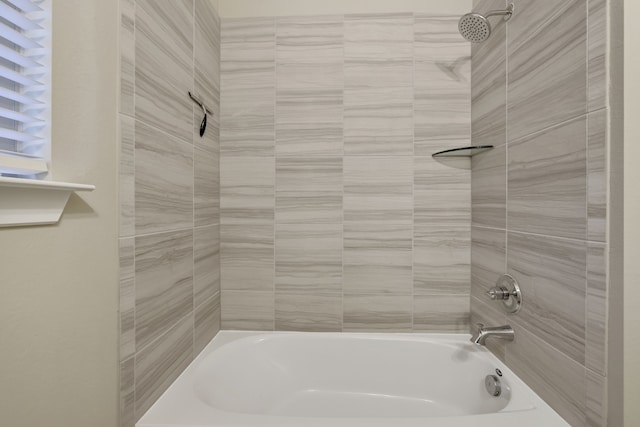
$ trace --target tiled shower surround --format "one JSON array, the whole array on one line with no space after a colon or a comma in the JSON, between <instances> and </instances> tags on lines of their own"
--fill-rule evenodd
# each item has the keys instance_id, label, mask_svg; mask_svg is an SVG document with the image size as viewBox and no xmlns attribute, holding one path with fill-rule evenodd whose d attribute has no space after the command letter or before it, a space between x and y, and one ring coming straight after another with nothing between
<instances>
[{"instance_id":1,"label":"tiled shower surround","mask_svg":"<svg viewBox=\"0 0 640 427\"><path fill-rule=\"evenodd\" d=\"M121 388L120 405L121 427L131 427L214 336L220 328L219 224L219 18L208 0L121 0L121 86L120 123L121 135L120 190L121 330L120 351ZM188 98L188 90L201 97L214 114L210 115L205 136L201 139L198 132L203 111Z\"/></svg>"},{"instance_id":2,"label":"tiled shower surround","mask_svg":"<svg viewBox=\"0 0 640 427\"><path fill-rule=\"evenodd\" d=\"M221 105L221 228L222 328L230 329L329 331L468 331L470 280L470 166L468 158L446 165L431 158L433 152L470 144L470 45L457 34L457 16L405 14L229 19L222 20Z\"/></svg>"},{"instance_id":3,"label":"tiled shower surround","mask_svg":"<svg viewBox=\"0 0 640 427\"><path fill-rule=\"evenodd\" d=\"M472 263L471 297L472 323L481 322L490 325L512 324L517 340L512 343L492 342L489 347L573 426L606 426L607 322L607 192L608 108L606 67L607 5L605 0L515 1L514 17L506 24L497 24L489 41L472 47L472 139L475 144L494 144L494 150L475 156L472 161ZM487 299L485 293L505 271L519 280L524 297L523 310L516 315L503 315L498 305ZM474 10L483 12L506 7L504 0L474 1Z\"/></svg>"}]
</instances>

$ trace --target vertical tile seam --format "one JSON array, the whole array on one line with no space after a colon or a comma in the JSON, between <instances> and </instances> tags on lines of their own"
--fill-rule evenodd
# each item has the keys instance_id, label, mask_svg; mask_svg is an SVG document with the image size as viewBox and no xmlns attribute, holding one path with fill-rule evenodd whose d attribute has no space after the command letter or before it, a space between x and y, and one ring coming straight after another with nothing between
<instances>
[{"instance_id":1,"label":"vertical tile seam","mask_svg":"<svg viewBox=\"0 0 640 427\"><path fill-rule=\"evenodd\" d=\"M342 64L342 131L341 157L342 159L341 190L342 197L341 202L341 238L342 242L341 263L341 299L340 303L341 307L340 322L340 330L344 333L344 326L345 308L344 299L345 277L344 273L345 243L345 223L344 225L345 209L345 151L344 147L345 141L345 109L346 73L346 53L345 55L346 47L346 22L347 18L345 14L341 15L342 25L342 39L341 46L342 56L341 60Z\"/></svg>"},{"instance_id":2,"label":"vertical tile seam","mask_svg":"<svg viewBox=\"0 0 640 427\"><path fill-rule=\"evenodd\" d=\"M191 287L192 299L192 347L192 360L195 356L195 317L196 301L195 288L196 276L195 272L196 252L195 236L196 204L195 194L196 180L196 161L195 157L196 153L195 147L196 143L196 136L194 130L196 124L195 117L195 109L192 103L192 117L194 121L192 125L192 157L193 161L192 166L192 231L192 283ZM192 5L192 74L192 90L195 91L196 41L196 1L193 0Z\"/></svg>"},{"instance_id":3,"label":"vertical tile seam","mask_svg":"<svg viewBox=\"0 0 640 427\"><path fill-rule=\"evenodd\" d=\"M272 124L273 138L273 199L274 203L273 208L273 220L272 225L273 247L272 286L272 299L273 303L272 320L272 331L276 330L276 267L276 239L277 235L276 228L277 218L276 220L277 211L276 206L277 158L277 116L278 82L277 74L278 70L278 19L274 16L272 20L274 64L273 83L273 120Z\"/></svg>"},{"instance_id":4,"label":"vertical tile seam","mask_svg":"<svg viewBox=\"0 0 640 427\"><path fill-rule=\"evenodd\" d=\"M133 4L133 44L132 49L133 60L133 82L132 99L133 109L132 113L133 117L133 152L132 156L133 160L133 184L134 190L132 195L133 201L132 205L133 213L133 286L134 290L133 319L133 337L134 341L133 354L132 380L133 396L132 413L134 421L138 421L135 402L137 401L136 380L137 375L135 367L138 356L137 347L137 342L135 335L137 324L137 304L136 267L136 240L137 234L136 225L136 196L135 192L136 172L136 132L135 133L137 119L136 110L136 89L137 85L136 60L137 22L137 10L138 4L137 0L132 0Z\"/></svg>"}]
</instances>

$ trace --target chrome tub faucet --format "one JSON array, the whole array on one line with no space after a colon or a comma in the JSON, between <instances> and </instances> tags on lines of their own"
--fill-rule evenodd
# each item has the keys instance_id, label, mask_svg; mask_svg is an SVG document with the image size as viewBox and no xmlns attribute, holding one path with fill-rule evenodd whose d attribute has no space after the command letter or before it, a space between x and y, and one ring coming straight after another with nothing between
<instances>
[{"instance_id":1,"label":"chrome tub faucet","mask_svg":"<svg viewBox=\"0 0 640 427\"><path fill-rule=\"evenodd\" d=\"M484 346L487 339L493 337L503 339L509 341L513 341L515 336L514 331L510 325L507 325L495 327L486 327L482 324L478 322L476 331L471 338L471 342L480 345Z\"/></svg>"}]
</instances>

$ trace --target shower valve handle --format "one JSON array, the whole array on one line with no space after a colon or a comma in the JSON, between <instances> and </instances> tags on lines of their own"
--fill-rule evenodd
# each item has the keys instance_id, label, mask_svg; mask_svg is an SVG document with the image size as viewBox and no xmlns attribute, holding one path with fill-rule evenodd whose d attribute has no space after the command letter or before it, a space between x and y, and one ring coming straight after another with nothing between
<instances>
[{"instance_id":1,"label":"shower valve handle","mask_svg":"<svg viewBox=\"0 0 640 427\"><path fill-rule=\"evenodd\" d=\"M506 287L494 287L485 293L489 296L490 300L508 300L511 296L512 295Z\"/></svg>"}]
</instances>

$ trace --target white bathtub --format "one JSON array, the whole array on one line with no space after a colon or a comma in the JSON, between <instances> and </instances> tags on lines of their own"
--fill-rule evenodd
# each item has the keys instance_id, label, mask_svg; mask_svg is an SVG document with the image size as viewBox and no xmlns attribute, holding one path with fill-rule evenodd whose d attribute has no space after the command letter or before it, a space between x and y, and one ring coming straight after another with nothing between
<instances>
[{"instance_id":1,"label":"white bathtub","mask_svg":"<svg viewBox=\"0 0 640 427\"><path fill-rule=\"evenodd\" d=\"M450 427L512 427L569 426L556 413L486 349L469 343L469 335L408 334L258 333L222 331L216 337L139 421L137 427L177 426L184 427L417 427L433 426ZM491 397L484 388L484 377L489 374L496 374L496 369L501 370L502 396Z\"/></svg>"}]
</instances>

